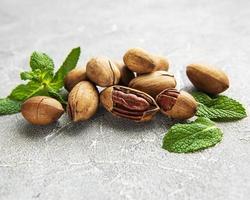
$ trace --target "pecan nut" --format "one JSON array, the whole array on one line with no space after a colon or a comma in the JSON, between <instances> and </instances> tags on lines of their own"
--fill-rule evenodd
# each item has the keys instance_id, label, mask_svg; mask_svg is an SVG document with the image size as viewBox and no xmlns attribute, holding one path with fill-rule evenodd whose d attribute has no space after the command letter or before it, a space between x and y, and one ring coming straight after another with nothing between
<instances>
[{"instance_id":1,"label":"pecan nut","mask_svg":"<svg viewBox=\"0 0 250 200\"><path fill-rule=\"evenodd\" d=\"M180 92L173 88L171 89L167 89L163 91L156 97L156 101L160 108L162 113L168 116L169 117L176 119L187 119L195 115L197 108L197 103L195 99L188 93L184 91L180 91Z\"/></svg>"},{"instance_id":2,"label":"pecan nut","mask_svg":"<svg viewBox=\"0 0 250 200\"><path fill-rule=\"evenodd\" d=\"M44 96L36 96L28 99L22 104L21 108L21 112L24 118L31 123L37 125L47 125L54 122L58 120L64 112L64 110L60 102L50 97Z\"/></svg>"},{"instance_id":3,"label":"pecan nut","mask_svg":"<svg viewBox=\"0 0 250 200\"><path fill-rule=\"evenodd\" d=\"M116 85L117 86L112 86L107 88L101 92L100 96L100 100L103 106L110 112L114 115L116 116L125 118L130 119L136 121L148 121L152 119L152 118L156 113L159 109L159 108L155 101L152 97L145 93L128 87Z\"/></svg>"},{"instance_id":4,"label":"pecan nut","mask_svg":"<svg viewBox=\"0 0 250 200\"><path fill-rule=\"evenodd\" d=\"M106 87L114 85L119 83L121 76L120 70L119 70L117 66L113 61L106 57L97 57L89 60L86 66L86 71L88 79L95 83L97 85L102 87Z\"/></svg>"},{"instance_id":5,"label":"pecan nut","mask_svg":"<svg viewBox=\"0 0 250 200\"><path fill-rule=\"evenodd\" d=\"M214 95L216 95L223 92L229 88L229 79L226 73L220 69L210 66L202 64L189 64L186 69L186 73L189 79L196 88L207 93Z\"/></svg>"},{"instance_id":6,"label":"pecan nut","mask_svg":"<svg viewBox=\"0 0 250 200\"><path fill-rule=\"evenodd\" d=\"M141 75L131 80L129 84L129 87L142 91L150 95L155 98L160 92L168 88L175 88L176 86L176 81L174 75L171 74L165 71L157 71L147 74Z\"/></svg>"},{"instance_id":7,"label":"pecan nut","mask_svg":"<svg viewBox=\"0 0 250 200\"><path fill-rule=\"evenodd\" d=\"M149 73L160 70L168 70L169 66L169 62L168 61L165 57L161 56L155 55L144 50L145 49L137 48L131 48L133 49L129 49L125 54L123 58L124 62L128 67L131 71L135 72L138 74L144 74Z\"/></svg>"},{"instance_id":8,"label":"pecan nut","mask_svg":"<svg viewBox=\"0 0 250 200\"><path fill-rule=\"evenodd\" d=\"M69 116L74 122L87 120L88 119L92 117L97 111L99 102L99 96L98 91L94 84L88 81L81 81L75 86L74 87L69 94L68 99L67 111Z\"/></svg>"}]
</instances>

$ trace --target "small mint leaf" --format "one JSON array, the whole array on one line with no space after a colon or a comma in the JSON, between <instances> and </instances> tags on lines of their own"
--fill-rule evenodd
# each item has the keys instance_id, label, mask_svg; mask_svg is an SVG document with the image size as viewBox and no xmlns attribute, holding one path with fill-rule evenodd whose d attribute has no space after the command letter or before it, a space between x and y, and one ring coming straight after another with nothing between
<instances>
[{"instance_id":1,"label":"small mint leaf","mask_svg":"<svg viewBox=\"0 0 250 200\"><path fill-rule=\"evenodd\" d=\"M54 64L53 61L47 54L39 52L33 52L30 58L30 66L32 70L33 71L37 69L40 69L42 71L48 71L48 70L53 72L54 68Z\"/></svg>"},{"instance_id":2,"label":"small mint leaf","mask_svg":"<svg viewBox=\"0 0 250 200\"><path fill-rule=\"evenodd\" d=\"M34 79L34 74L31 72L21 72L20 76L21 80L30 80Z\"/></svg>"},{"instance_id":3,"label":"small mint leaf","mask_svg":"<svg viewBox=\"0 0 250 200\"><path fill-rule=\"evenodd\" d=\"M12 114L20 112L21 106L21 102L12 100L8 98L3 98L5 99L0 99L0 115L5 115Z\"/></svg>"},{"instance_id":4,"label":"small mint leaf","mask_svg":"<svg viewBox=\"0 0 250 200\"><path fill-rule=\"evenodd\" d=\"M193 97L197 100L195 101L199 101L198 102L203 104L208 105L211 103L212 99L211 97L204 93L200 92L192 92Z\"/></svg>"},{"instance_id":5,"label":"small mint leaf","mask_svg":"<svg viewBox=\"0 0 250 200\"><path fill-rule=\"evenodd\" d=\"M238 120L243 118L247 116L246 111L242 104L237 101L233 99L223 95L219 95L215 97L209 97L208 95L201 92L194 92L192 94L197 101L199 102L198 109L196 115L202 117L206 117L215 121L227 121Z\"/></svg>"},{"instance_id":6,"label":"small mint leaf","mask_svg":"<svg viewBox=\"0 0 250 200\"><path fill-rule=\"evenodd\" d=\"M215 145L216 144L222 140L223 135L220 129L215 126L214 122L206 118L198 118L193 122L185 124L177 124L171 127L168 132L165 136L163 140L163 144L162 148L169 151L169 152L182 153L186 153L193 152L208 148Z\"/></svg>"},{"instance_id":7,"label":"small mint leaf","mask_svg":"<svg viewBox=\"0 0 250 200\"><path fill-rule=\"evenodd\" d=\"M70 71L76 67L81 51L80 47L78 47L71 50L71 51L65 60L62 65L56 73L50 85L54 90L58 90L63 87L64 83L64 78L67 74Z\"/></svg>"}]
</instances>

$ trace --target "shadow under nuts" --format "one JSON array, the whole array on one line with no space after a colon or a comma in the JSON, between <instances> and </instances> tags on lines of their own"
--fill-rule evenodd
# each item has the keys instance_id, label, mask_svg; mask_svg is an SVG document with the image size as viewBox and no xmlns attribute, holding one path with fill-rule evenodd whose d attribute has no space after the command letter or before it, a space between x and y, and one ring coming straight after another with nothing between
<instances>
[{"instance_id":1,"label":"shadow under nuts","mask_svg":"<svg viewBox=\"0 0 250 200\"><path fill-rule=\"evenodd\" d=\"M86 68L84 67L80 67L82 68L76 68L72 70L68 73L64 79L64 87L68 90L66 91L71 91L76 84L82 81L88 80L87 79Z\"/></svg>"},{"instance_id":2,"label":"shadow under nuts","mask_svg":"<svg viewBox=\"0 0 250 200\"><path fill-rule=\"evenodd\" d=\"M169 66L169 62L168 61L165 57L161 56L154 55L140 48L132 48L127 51L123 58L124 62L128 67L131 71L141 74L148 73L159 70L168 70Z\"/></svg>"},{"instance_id":3,"label":"shadow under nuts","mask_svg":"<svg viewBox=\"0 0 250 200\"><path fill-rule=\"evenodd\" d=\"M120 71L121 77L119 82L118 85L128 86L129 82L134 78L135 78L135 76L134 72L133 72L122 62L115 62L116 65Z\"/></svg>"},{"instance_id":4,"label":"shadow under nuts","mask_svg":"<svg viewBox=\"0 0 250 200\"><path fill-rule=\"evenodd\" d=\"M159 109L159 108L155 101L152 97L145 93L134 89L123 86L121 86L115 85L117 86L112 86L107 88L101 92L100 96L100 100L103 106L110 112L114 115L116 116L125 118L139 122L148 121L152 119L152 118L156 113Z\"/></svg>"},{"instance_id":5,"label":"shadow under nuts","mask_svg":"<svg viewBox=\"0 0 250 200\"><path fill-rule=\"evenodd\" d=\"M44 96L36 96L30 98L23 103L21 107L21 112L24 118L31 123L35 125L46 125L54 122L58 120L64 112L64 110L60 102L50 97Z\"/></svg>"},{"instance_id":6,"label":"shadow under nuts","mask_svg":"<svg viewBox=\"0 0 250 200\"><path fill-rule=\"evenodd\" d=\"M120 79L120 72L117 66L109 59L105 57L95 57L97 58L92 58L87 64L86 68L87 76L90 80L100 86L105 87L111 86L119 83Z\"/></svg>"},{"instance_id":7,"label":"shadow under nuts","mask_svg":"<svg viewBox=\"0 0 250 200\"><path fill-rule=\"evenodd\" d=\"M173 75L165 71L157 71L152 73L139 76L135 78L129 83L129 87L139 90L140 90L150 95L155 98L160 92L168 88L175 88L176 86L176 81Z\"/></svg>"},{"instance_id":8,"label":"shadow under nuts","mask_svg":"<svg viewBox=\"0 0 250 200\"><path fill-rule=\"evenodd\" d=\"M167 89L163 91L156 97L156 101L160 108L162 113L166 115L171 118L178 119L187 119L192 117L195 115L197 108L197 103L193 96L188 93L184 91L180 91L180 92L175 89Z\"/></svg>"},{"instance_id":9,"label":"shadow under nuts","mask_svg":"<svg viewBox=\"0 0 250 200\"><path fill-rule=\"evenodd\" d=\"M221 70L210 66L198 64L191 64L187 66L186 73L189 79L196 88L207 93L215 95L220 93L226 90L229 86L229 80L226 74Z\"/></svg>"},{"instance_id":10,"label":"shadow under nuts","mask_svg":"<svg viewBox=\"0 0 250 200\"><path fill-rule=\"evenodd\" d=\"M99 97L97 89L91 82L87 81L83 81L79 83L71 90L69 94L68 99L67 111L69 116L74 122L87 120L88 119L92 117L96 112L98 107L99 101Z\"/></svg>"}]
</instances>

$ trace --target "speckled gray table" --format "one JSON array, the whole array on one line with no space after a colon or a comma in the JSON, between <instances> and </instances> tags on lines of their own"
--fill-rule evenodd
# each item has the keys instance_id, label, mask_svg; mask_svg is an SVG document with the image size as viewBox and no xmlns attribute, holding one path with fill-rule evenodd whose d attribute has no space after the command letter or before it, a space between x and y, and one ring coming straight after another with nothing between
<instances>
[{"instance_id":1,"label":"speckled gray table","mask_svg":"<svg viewBox=\"0 0 250 200\"><path fill-rule=\"evenodd\" d=\"M250 199L250 137L249 118L233 123L221 123L217 125L224 131L224 140L213 148L195 154L172 154L161 149L162 138L172 122L159 114L153 122L142 124L138 124L113 117L101 109L92 120L75 125L69 124L66 116L62 117L58 123L47 127L35 127L27 123L20 114L0 117L0 199L18 199L22 200L37 199L55 200L60 199L89 199L93 200L142 199L160 199L239 200ZM249 82L250 72L250 1L216 0L186 0L159 0L139 0L67 1L1 0L0 5L0 97L6 96L14 86L20 83L19 72L28 69L29 56L33 50L45 51L54 58L58 67L70 49L80 45L82 49L82 55L79 64L83 65L91 57L97 55L105 55L115 59L121 59L124 51L130 47L139 46L156 53L167 55L171 62L171 71L176 74L179 88L192 87L185 75L185 66L191 62L201 62L213 64L222 68L230 75L231 87L226 93L242 102L248 108L250 104L250 86Z\"/></svg>"}]
</instances>

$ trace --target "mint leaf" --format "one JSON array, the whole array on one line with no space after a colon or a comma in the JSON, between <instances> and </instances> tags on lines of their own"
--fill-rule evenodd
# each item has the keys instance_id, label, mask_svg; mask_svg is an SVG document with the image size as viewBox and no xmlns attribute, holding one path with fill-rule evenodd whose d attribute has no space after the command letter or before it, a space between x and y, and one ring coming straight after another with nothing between
<instances>
[{"instance_id":1,"label":"mint leaf","mask_svg":"<svg viewBox=\"0 0 250 200\"><path fill-rule=\"evenodd\" d=\"M177 124L171 127L168 132L165 136L163 140L163 144L162 148L169 151L169 152L182 153L186 153L193 152L207 148L213 146L222 140L223 135L220 129L215 126L215 123L210 120L206 118L197 118L195 121L187 124Z\"/></svg>"},{"instance_id":2,"label":"mint leaf","mask_svg":"<svg viewBox=\"0 0 250 200\"><path fill-rule=\"evenodd\" d=\"M37 51L33 52L30 58L30 66L32 70L33 71L37 69L40 69L42 71L52 71L53 73L54 68L54 64L52 59L46 54L45 53L37 52L35 52Z\"/></svg>"},{"instance_id":3,"label":"mint leaf","mask_svg":"<svg viewBox=\"0 0 250 200\"><path fill-rule=\"evenodd\" d=\"M39 93L45 87L39 83L30 81L30 82L25 85L26 84L21 84L16 87L11 93L8 97L13 100L19 101L23 101L30 97L35 95Z\"/></svg>"},{"instance_id":4,"label":"mint leaf","mask_svg":"<svg viewBox=\"0 0 250 200\"><path fill-rule=\"evenodd\" d=\"M17 113L20 111L21 107L21 102L15 101L8 98L3 98L5 99L0 99L0 115L12 114Z\"/></svg>"},{"instance_id":5,"label":"mint leaf","mask_svg":"<svg viewBox=\"0 0 250 200\"><path fill-rule=\"evenodd\" d=\"M196 100L198 102L206 105L210 105L211 101L211 97L204 93L200 92L193 92L191 93Z\"/></svg>"},{"instance_id":6,"label":"mint leaf","mask_svg":"<svg viewBox=\"0 0 250 200\"><path fill-rule=\"evenodd\" d=\"M58 90L63 87L64 83L64 78L67 74L70 71L75 68L79 58L81 51L80 47L78 47L71 50L71 51L65 60L62 65L56 73L50 85L53 89Z\"/></svg>"},{"instance_id":7,"label":"mint leaf","mask_svg":"<svg viewBox=\"0 0 250 200\"><path fill-rule=\"evenodd\" d=\"M247 116L245 108L237 101L233 99L223 95L219 95L215 97L211 98L207 94L200 92L194 92L192 94L197 101L199 102L198 109L196 115L202 117L206 117L215 121L227 121L238 120L243 118Z\"/></svg>"},{"instance_id":8,"label":"mint leaf","mask_svg":"<svg viewBox=\"0 0 250 200\"><path fill-rule=\"evenodd\" d=\"M21 72L20 75L21 80L38 80L38 78L35 74L35 73L31 71L32 72Z\"/></svg>"}]
</instances>

